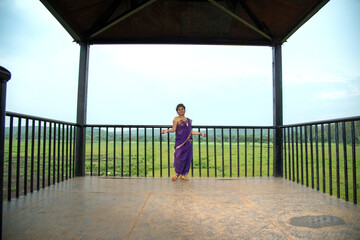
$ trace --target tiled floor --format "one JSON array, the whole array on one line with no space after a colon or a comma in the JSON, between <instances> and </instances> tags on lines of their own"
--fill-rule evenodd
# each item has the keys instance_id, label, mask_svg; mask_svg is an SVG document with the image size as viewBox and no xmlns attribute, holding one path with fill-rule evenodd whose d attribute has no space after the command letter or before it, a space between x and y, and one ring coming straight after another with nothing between
<instances>
[{"instance_id":1,"label":"tiled floor","mask_svg":"<svg viewBox=\"0 0 360 240\"><path fill-rule=\"evenodd\" d=\"M171 239L360 239L360 206L336 198L281 178L235 178L231 179L199 178L191 178L189 182L181 181L171 182L169 178L124 178L78 177L3 204L3 239Z\"/></svg>"}]
</instances>

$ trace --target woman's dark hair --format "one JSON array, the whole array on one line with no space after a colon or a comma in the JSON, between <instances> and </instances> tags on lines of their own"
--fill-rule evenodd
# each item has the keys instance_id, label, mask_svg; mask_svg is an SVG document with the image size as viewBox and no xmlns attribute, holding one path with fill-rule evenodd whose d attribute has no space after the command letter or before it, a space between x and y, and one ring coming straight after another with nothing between
<instances>
[{"instance_id":1,"label":"woman's dark hair","mask_svg":"<svg viewBox=\"0 0 360 240\"><path fill-rule=\"evenodd\" d=\"M177 105L176 110L177 112L178 110L179 107L183 107L185 111L185 107L184 104L181 103Z\"/></svg>"}]
</instances>

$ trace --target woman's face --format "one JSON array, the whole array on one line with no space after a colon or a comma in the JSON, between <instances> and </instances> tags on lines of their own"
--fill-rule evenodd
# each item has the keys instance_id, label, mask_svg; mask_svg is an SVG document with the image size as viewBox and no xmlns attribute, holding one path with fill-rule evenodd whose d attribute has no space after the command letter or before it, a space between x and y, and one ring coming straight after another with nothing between
<instances>
[{"instance_id":1,"label":"woman's face","mask_svg":"<svg viewBox=\"0 0 360 240\"><path fill-rule=\"evenodd\" d=\"M177 110L178 115L180 116L184 116L185 112L185 109L183 107L179 107Z\"/></svg>"}]
</instances>

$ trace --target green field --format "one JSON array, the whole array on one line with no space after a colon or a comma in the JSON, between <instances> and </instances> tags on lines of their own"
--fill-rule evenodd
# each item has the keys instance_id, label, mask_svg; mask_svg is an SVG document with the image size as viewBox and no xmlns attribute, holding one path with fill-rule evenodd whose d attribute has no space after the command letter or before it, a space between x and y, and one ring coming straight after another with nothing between
<instances>
[{"instance_id":1,"label":"green field","mask_svg":"<svg viewBox=\"0 0 360 240\"><path fill-rule=\"evenodd\" d=\"M115 148L115 157L114 154L114 142L108 142L108 164L106 169L106 142L100 144L100 157L99 154L99 143L94 143L92 153L92 175L99 175L100 168L100 175L107 175L116 176L138 176L143 177L147 176L164 177L172 176L174 173L173 165L174 143L162 143L161 152L159 142L154 142L154 154L152 150L152 143L147 143L146 152L144 143L140 143L138 147L136 142L130 143L126 141L123 145L123 154L120 143L116 143ZM207 150L205 141L200 144L200 153L198 143L194 141L193 148L193 159L192 168L189 175L195 177L208 177L216 177L245 176L272 176L272 145L269 149L269 162L268 159L268 149L267 144L262 144L262 159L260 159L260 143L256 143L254 147L252 144L247 144L246 161L245 160L245 143L239 143L239 147L236 143L231 144L231 162L230 159L230 144L225 142L223 147L221 143L209 143ZM91 145L87 144L86 149L86 171L87 175L91 175ZM131 159L131 167L129 165ZM209 168L209 175L207 170Z\"/></svg>"}]
</instances>

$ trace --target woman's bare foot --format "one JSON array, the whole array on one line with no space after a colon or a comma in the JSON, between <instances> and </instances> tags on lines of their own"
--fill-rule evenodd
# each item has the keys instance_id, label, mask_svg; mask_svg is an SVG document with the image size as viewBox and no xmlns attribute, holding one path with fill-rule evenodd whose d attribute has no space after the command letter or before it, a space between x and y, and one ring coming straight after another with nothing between
<instances>
[{"instance_id":1,"label":"woman's bare foot","mask_svg":"<svg viewBox=\"0 0 360 240\"><path fill-rule=\"evenodd\" d=\"M181 178L179 179L186 181L190 180L185 176L181 176Z\"/></svg>"},{"instance_id":2,"label":"woman's bare foot","mask_svg":"<svg viewBox=\"0 0 360 240\"><path fill-rule=\"evenodd\" d=\"M171 180L173 181L177 181L176 180L178 177L178 175L174 175L176 176L173 176Z\"/></svg>"}]
</instances>

